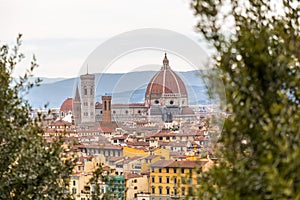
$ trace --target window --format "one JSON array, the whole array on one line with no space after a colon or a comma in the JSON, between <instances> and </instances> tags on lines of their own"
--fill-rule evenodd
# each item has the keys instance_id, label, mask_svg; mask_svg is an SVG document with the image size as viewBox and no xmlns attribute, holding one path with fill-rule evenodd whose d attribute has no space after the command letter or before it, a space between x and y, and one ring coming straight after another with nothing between
<instances>
[{"instance_id":1,"label":"window","mask_svg":"<svg viewBox=\"0 0 300 200\"><path fill-rule=\"evenodd\" d=\"M152 176L152 183L155 183L155 178L156 177Z\"/></svg>"},{"instance_id":2,"label":"window","mask_svg":"<svg viewBox=\"0 0 300 200\"><path fill-rule=\"evenodd\" d=\"M134 190L137 190L137 186L134 186Z\"/></svg>"},{"instance_id":3,"label":"window","mask_svg":"<svg viewBox=\"0 0 300 200\"><path fill-rule=\"evenodd\" d=\"M184 168L181 168L181 173L184 173Z\"/></svg>"},{"instance_id":4,"label":"window","mask_svg":"<svg viewBox=\"0 0 300 200\"><path fill-rule=\"evenodd\" d=\"M170 193L170 188L168 187L166 187L166 194L169 195Z\"/></svg>"},{"instance_id":5,"label":"window","mask_svg":"<svg viewBox=\"0 0 300 200\"><path fill-rule=\"evenodd\" d=\"M166 183L169 183L170 182L170 178L168 177L166 177Z\"/></svg>"},{"instance_id":6,"label":"window","mask_svg":"<svg viewBox=\"0 0 300 200\"><path fill-rule=\"evenodd\" d=\"M93 95L93 88L90 89L90 94Z\"/></svg>"},{"instance_id":7,"label":"window","mask_svg":"<svg viewBox=\"0 0 300 200\"><path fill-rule=\"evenodd\" d=\"M159 100L155 100L155 104L159 104Z\"/></svg>"},{"instance_id":8,"label":"window","mask_svg":"<svg viewBox=\"0 0 300 200\"><path fill-rule=\"evenodd\" d=\"M183 187L182 186L181 191L182 194L180 194L184 196L185 194L185 187Z\"/></svg>"},{"instance_id":9,"label":"window","mask_svg":"<svg viewBox=\"0 0 300 200\"><path fill-rule=\"evenodd\" d=\"M171 99L170 104L173 105L174 103L173 99L172 101Z\"/></svg>"},{"instance_id":10,"label":"window","mask_svg":"<svg viewBox=\"0 0 300 200\"><path fill-rule=\"evenodd\" d=\"M72 188L72 194L76 194L77 192L76 188Z\"/></svg>"},{"instance_id":11,"label":"window","mask_svg":"<svg viewBox=\"0 0 300 200\"><path fill-rule=\"evenodd\" d=\"M162 195L162 187L160 185L159 190L159 194Z\"/></svg>"},{"instance_id":12,"label":"window","mask_svg":"<svg viewBox=\"0 0 300 200\"><path fill-rule=\"evenodd\" d=\"M166 168L166 173L169 173L169 168Z\"/></svg>"},{"instance_id":13,"label":"window","mask_svg":"<svg viewBox=\"0 0 300 200\"><path fill-rule=\"evenodd\" d=\"M174 184L177 184L177 179L178 178L174 177L173 176Z\"/></svg>"},{"instance_id":14,"label":"window","mask_svg":"<svg viewBox=\"0 0 300 200\"><path fill-rule=\"evenodd\" d=\"M76 186L76 181L74 180L73 182L73 186Z\"/></svg>"},{"instance_id":15,"label":"window","mask_svg":"<svg viewBox=\"0 0 300 200\"><path fill-rule=\"evenodd\" d=\"M104 101L104 110L107 110L107 103L108 102Z\"/></svg>"},{"instance_id":16,"label":"window","mask_svg":"<svg viewBox=\"0 0 300 200\"><path fill-rule=\"evenodd\" d=\"M80 166L78 166L78 170L80 170Z\"/></svg>"},{"instance_id":17,"label":"window","mask_svg":"<svg viewBox=\"0 0 300 200\"><path fill-rule=\"evenodd\" d=\"M160 169L159 167L159 173L163 172L162 171L161 167Z\"/></svg>"},{"instance_id":18,"label":"window","mask_svg":"<svg viewBox=\"0 0 300 200\"><path fill-rule=\"evenodd\" d=\"M174 195L177 195L177 189L178 188L174 187Z\"/></svg>"},{"instance_id":19,"label":"window","mask_svg":"<svg viewBox=\"0 0 300 200\"><path fill-rule=\"evenodd\" d=\"M154 172L154 167L152 167L151 172Z\"/></svg>"},{"instance_id":20,"label":"window","mask_svg":"<svg viewBox=\"0 0 300 200\"><path fill-rule=\"evenodd\" d=\"M159 183L162 183L162 177L160 175L159 179Z\"/></svg>"},{"instance_id":21,"label":"window","mask_svg":"<svg viewBox=\"0 0 300 200\"><path fill-rule=\"evenodd\" d=\"M175 167L174 169L174 173L177 173L177 171Z\"/></svg>"},{"instance_id":22,"label":"window","mask_svg":"<svg viewBox=\"0 0 300 200\"><path fill-rule=\"evenodd\" d=\"M155 194L155 187L152 187L152 194Z\"/></svg>"}]
</instances>

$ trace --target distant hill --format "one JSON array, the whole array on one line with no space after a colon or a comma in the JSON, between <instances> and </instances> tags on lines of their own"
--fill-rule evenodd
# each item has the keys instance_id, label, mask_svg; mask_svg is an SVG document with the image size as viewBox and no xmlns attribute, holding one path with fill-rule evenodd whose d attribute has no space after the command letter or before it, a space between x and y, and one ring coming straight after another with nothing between
<instances>
[{"instance_id":1,"label":"distant hill","mask_svg":"<svg viewBox=\"0 0 300 200\"><path fill-rule=\"evenodd\" d=\"M124 74L123 73L107 74L96 74L96 100L101 102L101 95L113 95L113 103L144 102L144 96L147 85L156 72L154 71L143 71L141 72L132 72ZM50 108L59 108L65 99L69 97L73 97L75 91L76 85L75 83L79 83L79 78L65 78L67 79L59 78L52 79L50 78L46 78L39 87L34 87L26 97L34 108L41 108L48 103ZM198 71L191 71L187 72L177 72L180 77L182 78L186 85L189 97L189 103L192 104L198 103L205 104L209 103L209 99L206 93L206 87L201 78Z\"/></svg>"}]
</instances>

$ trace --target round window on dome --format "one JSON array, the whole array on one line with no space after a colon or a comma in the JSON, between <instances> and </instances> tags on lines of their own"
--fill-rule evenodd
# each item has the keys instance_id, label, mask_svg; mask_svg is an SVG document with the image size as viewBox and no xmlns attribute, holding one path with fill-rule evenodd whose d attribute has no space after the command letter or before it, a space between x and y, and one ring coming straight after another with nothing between
<instances>
[{"instance_id":1,"label":"round window on dome","mask_svg":"<svg viewBox=\"0 0 300 200\"><path fill-rule=\"evenodd\" d=\"M174 103L174 101L172 99L170 102L170 105L173 105Z\"/></svg>"},{"instance_id":2,"label":"round window on dome","mask_svg":"<svg viewBox=\"0 0 300 200\"><path fill-rule=\"evenodd\" d=\"M159 104L159 100L155 100L155 104Z\"/></svg>"}]
</instances>

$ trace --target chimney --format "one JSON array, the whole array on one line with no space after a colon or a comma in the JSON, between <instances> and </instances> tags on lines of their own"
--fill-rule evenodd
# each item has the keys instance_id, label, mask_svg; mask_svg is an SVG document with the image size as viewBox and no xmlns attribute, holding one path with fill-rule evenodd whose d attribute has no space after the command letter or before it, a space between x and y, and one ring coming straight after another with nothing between
<instances>
[{"instance_id":1,"label":"chimney","mask_svg":"<svg viewBox=\"0 0 300 200\"><path fill-rule=\"evenodd\" d=\"M111 101L112 97L110 96L102 96L102 122L107 123L111 123L112 119L111 121Z\"/></svg>"}]
</instances>

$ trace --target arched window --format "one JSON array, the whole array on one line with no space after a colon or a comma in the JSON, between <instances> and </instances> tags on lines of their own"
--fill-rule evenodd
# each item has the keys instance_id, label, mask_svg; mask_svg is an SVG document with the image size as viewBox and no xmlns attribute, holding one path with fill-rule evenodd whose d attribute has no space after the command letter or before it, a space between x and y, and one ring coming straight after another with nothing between
<instances>
[{"instance_id":1,"label":"arched window","mask_svg":"<svg viewBox=\"0 0 300 200\"><path fill-rule=\"evenodd\" d=\"M166 194L169 195L170 193L170 187L166 187Z\"/></svg>"},{"instance_id":2,"label":"arched window","mask_svg":"<svg viewBox=\"0 0 300 200\"><path fill-rule=\"evenodd\" d=\"M152 194L155 194L155 188L156 187L152 186Z\"/></svg>"},{"instance_id":3,"label":"arched window","mask_svg":"<svg viewBox=\"0 0 300 200\"><path fill-rule=\"evenodd\" d=\"M159 194L162 195L162 186L159 186Z\"/></svg>"}]
</instances>

